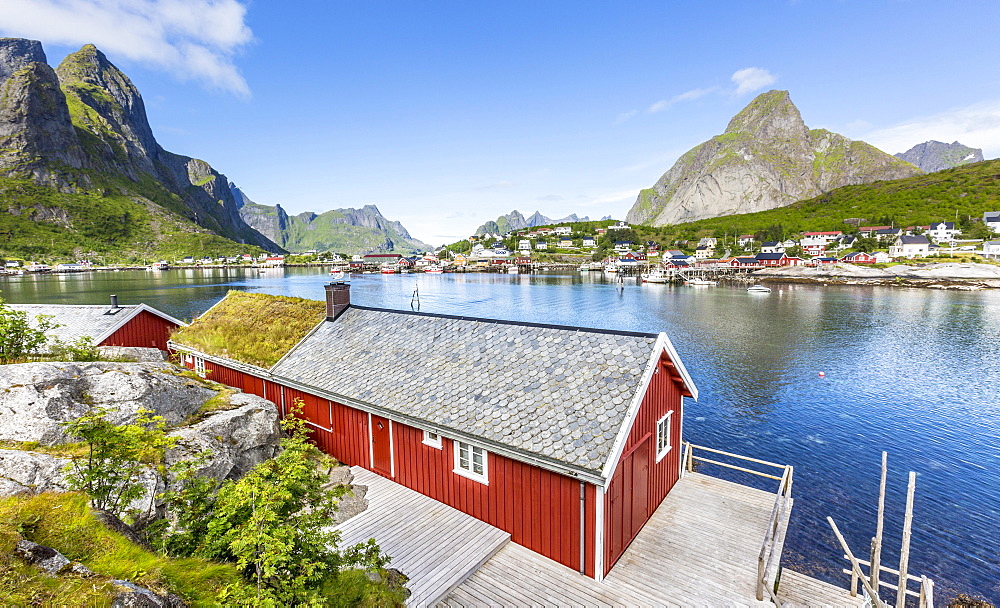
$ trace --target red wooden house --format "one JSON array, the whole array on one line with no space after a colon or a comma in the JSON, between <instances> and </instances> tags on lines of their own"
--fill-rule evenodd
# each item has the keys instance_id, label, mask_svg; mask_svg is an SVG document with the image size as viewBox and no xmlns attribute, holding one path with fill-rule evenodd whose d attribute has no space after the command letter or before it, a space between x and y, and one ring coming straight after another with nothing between
<instances>
[{"instance_id":1,"label":"red wooden house","mask_svg":"<svg viewBox=\"0 0 1000 608\"><path fill-rule=\"evenodd\" d=\"M856 264L875 264L877 260L873 254L865 252L853 252L844 256L840 261Z\"/></svg>"},{"instance_id":2,"label":"red wooden house","mask_svg":"<svg viewBox=\"0 0 1000 608\"><path fill-rule=\"evenodd\" d=\"M362 307L350 304L349 284L327 285L326 316L269 370L173 342L191 366L211 372L211 378L273 400L285 411L298 399L318 446L343 462L368 469L509 532L513 541L589 576L603 579L678 479L681 472L682 397L697 398L697 390L666 335L560 326Z\"/></svg>"},{"instance_id":3,"label":"red wooden house","mask_svg":"<svg viewBox=\"0 0 1000 608\"><path fill-rule=\"evenodd\" d=\"M735 257L729 262L729 266L736 268L759 268L763 265L756 257Z\"/></svg>"},{"instance_id":4,"label":"red wooden house","mask_svg":"<svg viewBox=\"0 0 1000 608\"><path fill-rule=\"evenodd\" d=\"M119 306L116 296L112 295L110 305L61 305L39 304L9 304L10 308L27 313L31 323L39 315L49 316L57 326L48 332L49 336L66 344L85 336L90 337L96 346L115 346L155 348L166 351L171 332L186 323L144 304Z\"/></svg>"}]
</instances>

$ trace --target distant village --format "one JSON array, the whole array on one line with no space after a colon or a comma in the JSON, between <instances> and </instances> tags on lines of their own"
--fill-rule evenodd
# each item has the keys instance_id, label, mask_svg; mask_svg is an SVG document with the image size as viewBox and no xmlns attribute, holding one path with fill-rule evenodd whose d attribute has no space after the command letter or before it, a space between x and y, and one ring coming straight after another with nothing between
<instances>
[{"instance_id":1,"label":"distant village","mask_svg":"<svg viewBox=\"0 0 1000 608\"><path fill-rule=\"evenodd\" d=\"M501 271L514 273L563 264L588 256L598 258L580 265L581 270L609 270L627 273L657 266L667 271L689 268L756 268L843 263L862 264L886 264L936 255L962 253L1000 261L1000 240L963 239L961 230L955 222L943 221L921 226L858 226L857 232L825 231L803 232L799 237L776 241L761 241L751 233L726 238L706 237L695 242L673 241L674 250L663 248L660 243L650 240L636 242L616 235L633 233L633 226L621 221L586 233L579 232L572 224L516 230L505 233L473 235L461 242L462 248L444 247L418 255L384 252L351 255L310 251L285 256L271 253L211 258L189 256L173 261L162 260L144 268L163 271L172 268L245 266L261 269L280 268L290 264L327 265L344 272L378 272L389 274L412 272ZM50 272L82 272L92 270L113 269L85 260L51 265L15 260L3 260L2 273L7 275ZM982 223L993 234L1000 234L1000 211L984 212Z\"/></svg>"}]
</instances>

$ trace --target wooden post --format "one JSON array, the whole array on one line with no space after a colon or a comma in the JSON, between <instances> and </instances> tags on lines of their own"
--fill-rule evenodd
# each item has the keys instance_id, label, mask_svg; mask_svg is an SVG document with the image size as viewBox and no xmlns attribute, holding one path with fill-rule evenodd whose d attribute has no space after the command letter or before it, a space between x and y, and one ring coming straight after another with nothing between
<instances>
[{"instance_id":1,"label":"wooden post","mask_svg":"<svg viewBox=\"0 0 1000 608\"><path fill-rule=\"evenodd\" d=\"M933 581L925 576L921 576L920 599L920 608L934 608L933 591Z\"/></svg>"},{"instance_id":2,"label":"wooden post","mask_svg":"<svg viewBox=\"0 0 1000 608\"><path fill-rule=\"evenodd\" d=\"M882 459L881 476L878 506L877 527L876 535L873 540L872 552L870 570L870 581L873 588L878 589L879 585L881 564L880 563L880 556L883 536L884 516L884 509L886 485L887 469L887 452L882 451Z\"/></svg>"},{"instance_id":3,"label":"wooden post","mask_svg":"<svg viewBox=\"0 0 1000 608\"><path fill-rule=\"evenodd\" d=\"M896 604L896 608L904 608L906 600L907 575L912 521L913 504L915 488L915 472L909 472L909 479L901 549L899 571L899 579Z\"/></svg>"},{"instance_id":4,"label":"wooden post","mask_svg":"<svg viewBox=\"0 0 1000 608\"><path fill-rule=\"evenodd\" d=\"M863 574L861 568L860 564L851 551L849 546L843 537L832 518L828 516L827 521L831 526L836 537L852 565L852 569L855 574ZM870 582L867 578L862 575L858 577L872 599L874 608L882 608L884 605L880 600L877 592L871 587Z\"/></svg>"}]
</instances>

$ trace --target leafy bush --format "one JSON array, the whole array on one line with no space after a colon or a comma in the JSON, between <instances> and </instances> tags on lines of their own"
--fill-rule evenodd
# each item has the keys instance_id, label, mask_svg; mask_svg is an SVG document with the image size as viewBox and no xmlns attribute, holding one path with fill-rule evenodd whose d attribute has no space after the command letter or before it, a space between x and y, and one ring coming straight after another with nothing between
<instances>
[{"instance_id":1,"label":"leafy bush","mask_svg":"<svg viewBox=\"0 0 1000 608\"><path fill-rule=\"evenodd\" d=\"M51 316L37 315L35 327L31 326L26 312L14 310L4 304L4 300L0 297L0 364L17 361L37 354L45 344L47 339L46 333L57 326L51 320Z\"/></svg>"}]
</instances>

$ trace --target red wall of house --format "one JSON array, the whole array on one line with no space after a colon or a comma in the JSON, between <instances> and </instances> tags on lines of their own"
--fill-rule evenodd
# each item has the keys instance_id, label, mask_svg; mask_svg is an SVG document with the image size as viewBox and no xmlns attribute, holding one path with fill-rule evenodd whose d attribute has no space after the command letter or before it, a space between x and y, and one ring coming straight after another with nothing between
<instances>
[{"instance_id":1,"label":"red wall of house","mask_svg":"<svg viewBox=\"0 0 1000 608\"><path fill-rule=\"evenodd\" d=\"M264 382L262 379L206 360L205 367L207 373L206 377L211 380L237 388L247 393L265 397Z\"/></svg>"},{"instance_id":2,"label":"red wall of house","mask_svg":"<svg viewBox=\"0 0 1000 608\"><path fill-rule=\"evenodd\" d=\"M639 411L627 438L623 452L614 472L605 495L604 565L605 573L609 572L634 537L633 531L637 531L653 513L679 478L679 471L681 452L681 405L682 389L681 381L672 370L669 360L664 353L657 372L653 375ZM673 411L670 432L671 449L660 462L656 463L656 440L657 422L669 411ZM636 461L636 449L648 450L648 480L637 480L632 478L632 467L626 466ZM625 501L630 500L637 487L644 486L646 490L646 505L626 505L627 512L621 513L618 509L612 510L613 496ZM620 551L615 551L613 540L616 533L625 536ZM645 519L635 522L632 517L639 517L640 512Z\"/></svg>"},{"instance_id":3,"label":"red wall of house","mask_svg":"<svg viewBox=\"0 0 1000 608\"><path fill-rule=\"evenodd\" d=\"M150 312L143 310L98 345L103 346L117 346L155 348L166 351L170 333L179 326Z\"/></svg>"},{"instance_id":4,"label":"red wall of house","mask_svg":"<svg viewBox=\"0 0 1000 608\"><path fill-rule=\"evenodd\" d=\"M454 444L445 438L440 449L423 444L423 430L392 421L392 452L396 482L453 507L510 533L513 541L576 570L580 568L580 481L493 453L488 456L489 485L454 474ZM324 451L343 463L373 470L370 454L369 416L365 412L206 361L210 379L239 388L258 382L264 396L278 405L284 415L296 400L302 401L302 416L309 424L314 442ZM596 491L593 485L585 483L585 572L594 577L594 557L596 517Z\"/></svg>"},{"instance_id":5,"label":"red wall of house","mask_svg":"<svg viewBox=\"0 0 1000 608\"><path fill-rule=\"evenodd\" d=\"M454 442L444 438L441 449L423 444L423 430L393 422L393 449L395 460L395 481L510 533L513 541L576 570L580 569L580 481L493 453L488 456L488 485L454 474ZM586 509L585 516L586 547L585 564L587 574L593 577L594 565L593 549L595 490L591 484L585 484Z\"/></svg>"}]
</instances>

